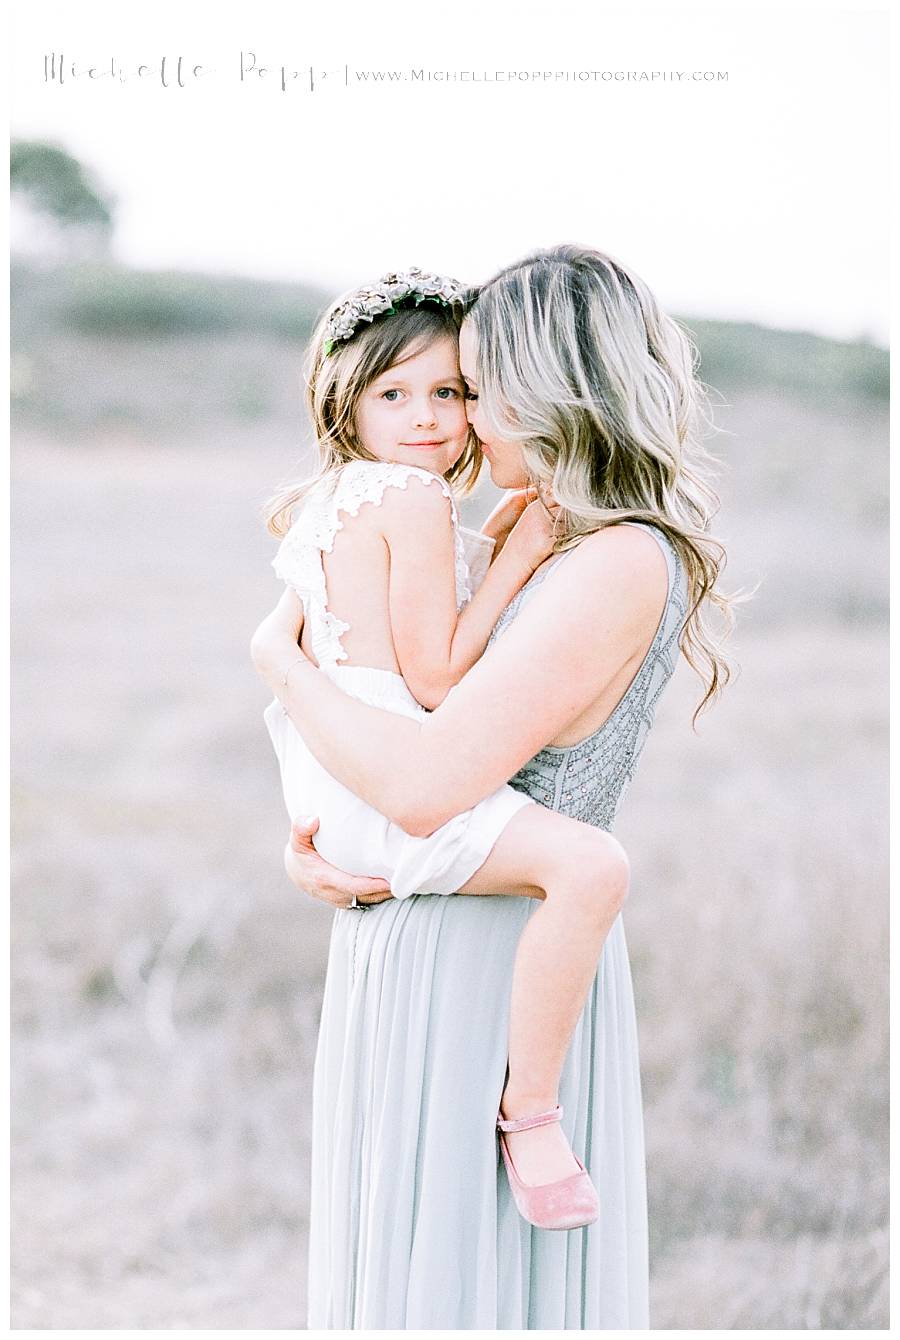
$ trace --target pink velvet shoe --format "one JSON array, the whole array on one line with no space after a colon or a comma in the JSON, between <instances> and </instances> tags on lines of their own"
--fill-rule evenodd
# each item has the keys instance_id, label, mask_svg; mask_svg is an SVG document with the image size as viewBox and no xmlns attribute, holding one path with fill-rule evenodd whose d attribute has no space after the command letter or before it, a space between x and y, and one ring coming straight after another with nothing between
<instances>
[{"instance_id":1,"label":"pink velvet shoe","mask_svg":"<svg viewBox=\"0 0 900 1340\"><path fill-rule=\"evenodd\" d=\"M497 1124L501 1148L511 1190L519 1213L535 1227L556 1230L567 1230L587 1226L597 1220L600 1207L598 1194L581 1160L575 1155L580 1171L572 1176L546 1184L534 1186L524 1184L519 1178L507 1148L504 1132L516 1132L548 1124L561 1119L564 1112L560 1104L555 1109L529 1117L506 1120L499 1114Z\"/></svg>"}]
</instances>

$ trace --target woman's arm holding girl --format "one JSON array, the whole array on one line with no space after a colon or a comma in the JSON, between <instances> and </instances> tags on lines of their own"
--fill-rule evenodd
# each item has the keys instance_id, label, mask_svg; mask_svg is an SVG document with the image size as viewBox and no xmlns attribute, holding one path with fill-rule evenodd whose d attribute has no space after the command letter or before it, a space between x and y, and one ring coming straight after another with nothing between
<instances>
[{"instance_id":1,"label":"woman's arm holding girl","mask_svg":"<svg viewBox=\"0 0 900 1340\"><path fill-rule=\"evenodd\" d=\"M631 527L611 527L583 541L558 574L552 574L511 626L437 710L421 722L386 713L348 698L297 652L299 601L288 596L259 628L252 647L255 665L280 699L312 752L341 782L411 834L426 834L491 793L597 700L604 688L640 662L655 632L666 597L656 544Z\"/></svg>"}]
</instances>

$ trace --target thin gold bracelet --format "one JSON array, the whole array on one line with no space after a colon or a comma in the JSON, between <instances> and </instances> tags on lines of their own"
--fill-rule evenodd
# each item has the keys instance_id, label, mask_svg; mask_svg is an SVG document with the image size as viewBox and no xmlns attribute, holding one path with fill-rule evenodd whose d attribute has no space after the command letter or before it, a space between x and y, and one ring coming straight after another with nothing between
<instances>
[{"instance_id":1,"label":"thin gold bracelet","mask_svg":"<svg viewBox=\"0 0 900 1340\"><path fill-rule=\"evenodd\" d=\"M301 654L291 663L285 671L282 680L282 687L286 692L288 687L288 677L292 669L298 664L307 660L306 656ZM289 715L287 708L282 704L282 710L285 716Z\"/></svg>"}]
</instances>

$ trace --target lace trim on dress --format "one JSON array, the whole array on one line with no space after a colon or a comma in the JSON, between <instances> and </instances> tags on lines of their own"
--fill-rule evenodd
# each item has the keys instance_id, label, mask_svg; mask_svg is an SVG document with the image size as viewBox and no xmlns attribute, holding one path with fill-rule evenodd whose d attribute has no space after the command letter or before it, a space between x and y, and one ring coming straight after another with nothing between
<instances>
[{"instance_id":1,"label":"lace trim on dress","mask_svg":"<svg viewBox=\"0 0 900 1340\"><path fill-rule=\"evenodd\" d=\"M342 515L356 516L363 504L381 505L387 487L406 488L410 478L438 484L450 504L454 538L456 600L458 611L472 598L472 584L455 501L449 486L443 478L419 467L390 462L353 461L342 467L338 474L326 477L303 498L290 528L272 561L276 574L297 593L303 603L305 618L309 626L313 653L319 666L349 659L340 640L351 626L328 610L326 581L322 555L332 551L336 535L344 526Z\"/></svg>"}]
</instances>

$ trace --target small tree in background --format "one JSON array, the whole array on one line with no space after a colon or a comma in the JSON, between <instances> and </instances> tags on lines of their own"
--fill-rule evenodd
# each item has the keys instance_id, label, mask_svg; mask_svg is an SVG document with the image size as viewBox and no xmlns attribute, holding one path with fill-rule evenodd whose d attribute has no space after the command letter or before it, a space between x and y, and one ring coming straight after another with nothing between
<instances>
[{"instance_id":1,"label":"small tree in background","mask_svg":"<svg viewBox=\"0 0 900 1340\"><path fill-rule=\"evenodd\" d=\"M113 229L114 199L94 185L78 160L57 145L41 141L15 140L11 143L10 164L11 188L11 242L13 251L55 259L103 258L108 255Z\"/></svg>"}]
</instances>

